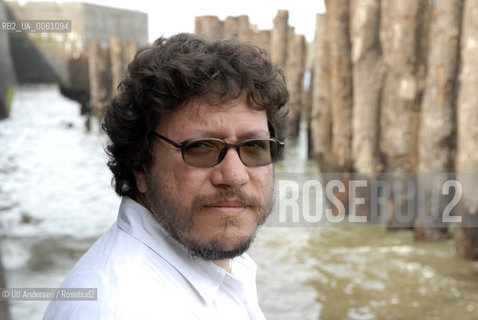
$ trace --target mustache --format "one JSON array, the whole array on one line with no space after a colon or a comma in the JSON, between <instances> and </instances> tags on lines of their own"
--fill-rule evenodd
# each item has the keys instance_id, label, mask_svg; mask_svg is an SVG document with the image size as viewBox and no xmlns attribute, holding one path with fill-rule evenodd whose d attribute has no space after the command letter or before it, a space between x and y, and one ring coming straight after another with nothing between
<instances>
[{"instance_id":1,"label":"mustache","mask_svg":"<svg viewBox=\"0 0 478 320\"><path fill-rule=\"evenodd\" d=\"M233 189L229 190L223 190L211 195L199 195L194 198L192 204L192 209L195 211L199 211L204 207L214 205L215 203L224 202L232 200L239 201L242 205L258 209L263 209L263 205L260 200L256 197L249 195L242 191L237 189Z\"/></svg>"}]
</instances>

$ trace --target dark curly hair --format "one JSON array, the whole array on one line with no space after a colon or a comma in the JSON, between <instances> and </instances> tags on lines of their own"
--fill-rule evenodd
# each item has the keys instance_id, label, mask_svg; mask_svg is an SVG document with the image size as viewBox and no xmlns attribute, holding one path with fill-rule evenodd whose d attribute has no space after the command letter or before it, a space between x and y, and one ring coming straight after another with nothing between
<instances>
[{"instance_id":1,"label":"dark curly hair","mask_svg":"<svg viewBox=\"0 0 478 320\"><path fill-rule=\"evenodd\" d=\"M237 98L245 91L249 105L266 111L271 136L283 141L287 131L287 115L283 107L289 99L283 73L270 59L269 55L259 47L236 40L223 40L209 41L199 36L191 34L180 34L167 38L159 38L150 46L139 50L129 65L127 74L120 84L111 104L105 108L103 127L110 139L105 148L109 158L108 165L113 174L112 183L118 195L135 198L138 191L133 173L133 169L141 169L152 164L152 132L163 114L172 111L198 97L206 97L211 105L219 105Z\"/></svg>"}]
</instances>

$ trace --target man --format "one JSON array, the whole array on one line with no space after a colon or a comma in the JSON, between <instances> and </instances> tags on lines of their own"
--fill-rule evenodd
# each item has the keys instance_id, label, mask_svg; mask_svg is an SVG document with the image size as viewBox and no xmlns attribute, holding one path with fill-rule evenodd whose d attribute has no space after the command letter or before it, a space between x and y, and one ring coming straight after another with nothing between
<instances>
[{"instance_id":1,"label":"man","mask_svg":"<svg viewBox=\"0 0 478 320\"><path fill-rule=\"evenodd\" d=\"M255 283L255 265L246 252L258 228L269 215L273 200L273 163L280 155L286 131L286 114L283 107L288 97L283 75L264 51L254 46L233 40L209 42L195 35L179 34L168 39L159 38L152 46L139 51L129 66L126 78L122 81L110 107L105 110L104 128L110 140L107 149L115 190L122 198L117 221L89 250L78 262L62 284L64 288L97 288L98 301L52 301L47 309L44 319L264 319L258 304Z\"/></svg>"}]
</instances>

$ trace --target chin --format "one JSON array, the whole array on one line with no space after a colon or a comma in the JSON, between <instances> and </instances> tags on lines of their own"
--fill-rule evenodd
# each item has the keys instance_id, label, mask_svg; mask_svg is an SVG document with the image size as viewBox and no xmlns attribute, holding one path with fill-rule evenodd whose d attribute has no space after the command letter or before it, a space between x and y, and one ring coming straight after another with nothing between
<instances>
[{"instance_id":1,"label":"chin","mask_svg":"<svg viewBox=\"0 0 478 320\"><path fill-rule=\"evenodd\" d=\"M224 235L224 236L216 240L212 240L217 242L224 251L229 251L236 250L244 244L250 241L251 235L247 236L243 235L240 236L236 235Z\"/></svg>"},{"instance_id":2,"label":"chin","mask_svg":"<svg viewBox=\"0 0 478 320\"><path fill-rule=\"evenodd\" d=\"M206 260L215 260L230 259L238 256L244 253L248 249L254 238L256 232L252 232L247 234L239 232L237 229L219 233L217 233L213 236L206 237L202 236L189 238L189 241L183 243L189 248L192 255Z\"/></svg>"}]
</instances>

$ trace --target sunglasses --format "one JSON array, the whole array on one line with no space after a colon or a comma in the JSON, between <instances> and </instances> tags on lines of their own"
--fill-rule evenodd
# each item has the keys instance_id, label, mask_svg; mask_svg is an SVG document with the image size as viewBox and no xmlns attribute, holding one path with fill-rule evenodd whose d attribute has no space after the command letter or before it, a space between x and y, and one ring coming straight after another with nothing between
<instances>
[{"instance_id":1,"label":"sunglasses","mask_svg":"<svg viewBox=\"0 0 478 320\"><path fill-rule=\"evenodd\" d=\"M220 163L225 157L229 148L235 148L243 164L249 167L257 167L266 166L274 162L278 159L281 150L284 146L284 143L274 138L258 138L242 140L234 144L228 143L221 139L213 138L209 138L189 139L179 143L173 141L168 138L153 131L153 134L163 140L177 148L181 149L183 161L190 166L202 168L212 167Z\"/></svg>"}]
</instances>

